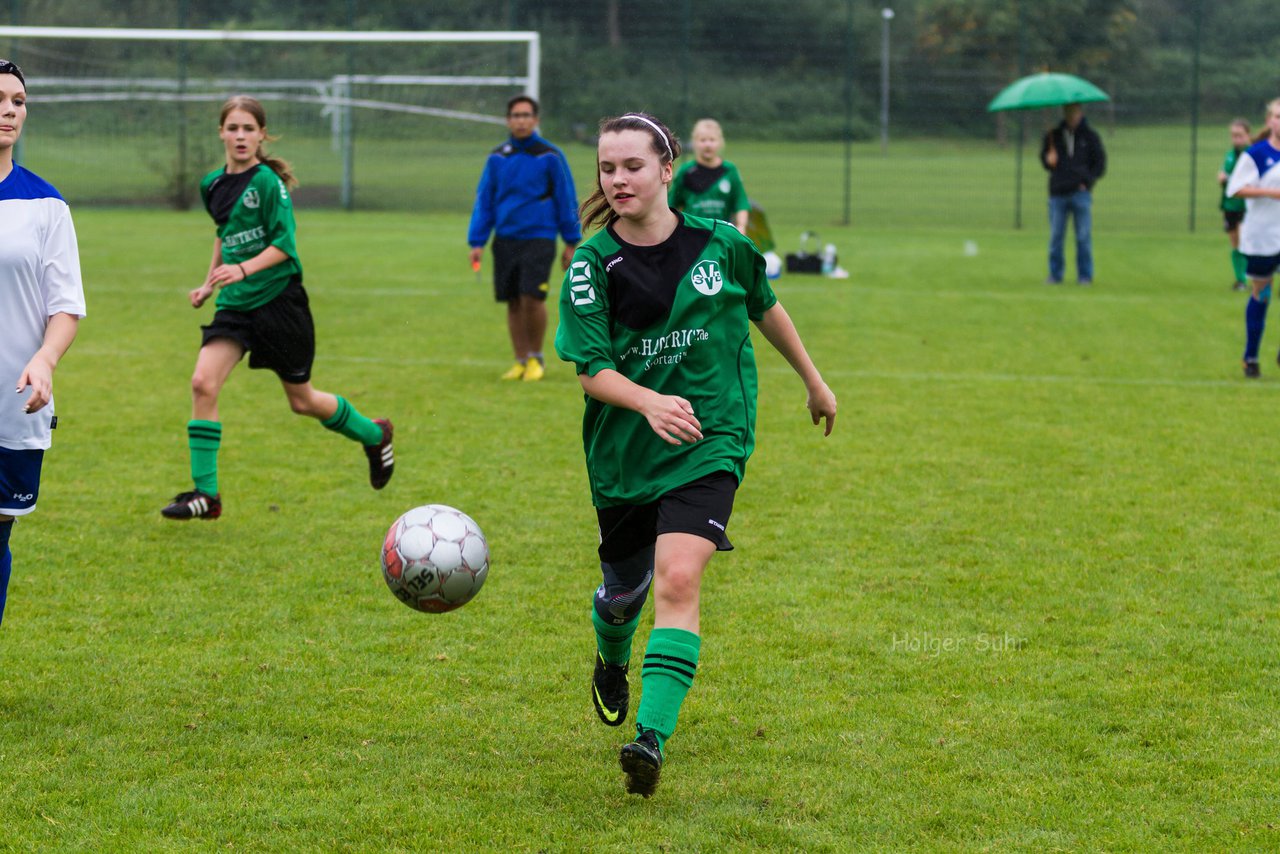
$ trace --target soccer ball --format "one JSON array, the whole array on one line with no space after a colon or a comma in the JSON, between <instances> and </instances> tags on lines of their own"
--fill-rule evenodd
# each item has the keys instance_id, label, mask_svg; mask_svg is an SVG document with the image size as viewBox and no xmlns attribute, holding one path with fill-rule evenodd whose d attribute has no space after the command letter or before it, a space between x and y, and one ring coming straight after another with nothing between
<instances>
[{"instance_id":1,"label":"soccer ball","mask_svg":"<svg viewBox=\"0 0 1280 854\"><path fill-rule=\"evenodd\" d=\"M782 261L776 252L768 251L763 254L766 264L766 275L769 280L776 280L781 276L782 270Z\"/></svg>"},{"instance_id":2,"label":"soccer ball","mask_svg":"<svg viewBox=\"0 0 1280 854\"><path fill-rule=\"evenodd\" d=\"M381 562L384 579L394 595L407 606L423 612L440 613L458 608L472 599L484 583L489 567L489 553L486 540L478 525L465 513L446 505L432 504L408 510L390 526L382 545Z\"/></svg>"}]
</instances>

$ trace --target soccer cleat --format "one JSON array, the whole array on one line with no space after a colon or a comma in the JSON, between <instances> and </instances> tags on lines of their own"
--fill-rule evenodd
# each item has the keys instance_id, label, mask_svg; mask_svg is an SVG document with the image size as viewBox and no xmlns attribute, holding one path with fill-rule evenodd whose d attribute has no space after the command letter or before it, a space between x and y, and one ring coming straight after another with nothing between
<instances>
[{"instance_id":1,"label":"soccer cleat","mask_svg":"<svg viewBox=\"0 0 1280 854\"><path fill-rule=\"evenodd\" d=\"M392 442L393 432L393 426L390 420L384 419L374 419L374 423L379 425L382 430L382 440L379 444L363 446L368 459L370 483L375 490L382 489L391 479L394 468L394 454Z\"/></svg>"},{"instance_id":2,"label":"soccer cleat","mask_svg":"<svg viewBox=\"0 0 1280 854\"><path fill-rule=\"evenodd\" d=\"M209 520L219 518L222 509L219 495L210 495L198 490L178 494L170 504L161 509L161 513L165 518L184 521L197 518Z\"/></svg>"},{"instance_id":3,"label":"soccer cleat","mask_svg":"<svg viewBox=\"0 0 1280 854\"><path fill-rule=\"evenodd\" d=\"M529 358L524 367L523 378L524 381L539 381L545 376L545 368L537 358Z\"/></svg>"},{"instance_id":4,"label":"soccer cleat","mask_svg":"<svg viewBox=\"0 0 1280 854\"><path fill-rule=\"evenodd\" d=\"M1243 362L1244 377L1249 378L1260 378L1260 369L1258 361L1249 361L1247 360Z\"/></svg>"},{"instance_id":5,"label":"soccer cleat","mask_svg":"<svg viewBox=\"0 0 1280 854\"><path fill-rule=\"evenodd\" d=\"M598 651L592 682L592 697L595 710L602 721L608 726L618 726L623 723L627 715L629 699L628 665L607 664L604 660Z\"/></svg>"},{"instance_id":6,"label":"soccer cleat","mask_svg":"<svg viewBox=\"0 0 1280 854\"><path fill-rule=\"evenodd\" d=\"M1044 284L1049 285L1061 285L1063 280L1050 276L1045 279Z\"/></svg>"},{"instance_id":7,"label":"soccer cleat","mask_svg":"<svg viewBox=\"0 0 1280 854\"><path fill-rule=\"evenodd\" d=\"M1077 285L1082 286L1092 286L1092 279L1085 278L1077 279Z\"/></svg>"},{"instance_id":8,"label":"soccer cleat","mask_svg":"<svg viewBox=\"0 0 1280 854\"><path fill-rule=\"evenodd\" d=\"M646 798L650 797L655 791L658 784L663 758L654 731L645 729L641 731L634 741L623 746L620 753L620 765L626 776L625 787L628 794L638 794Z\"/></svg>"},{"instance_id":9,"label":"soccer cleat","mask_svg":"<svg viewBox=\"0 0 1280 854\"><path fill-rule=\"evenodd\" d=\"M500 376L500 380L519 380L525 375L525 364L517 361L513 366Z\"/></svg>"}]
</instances>

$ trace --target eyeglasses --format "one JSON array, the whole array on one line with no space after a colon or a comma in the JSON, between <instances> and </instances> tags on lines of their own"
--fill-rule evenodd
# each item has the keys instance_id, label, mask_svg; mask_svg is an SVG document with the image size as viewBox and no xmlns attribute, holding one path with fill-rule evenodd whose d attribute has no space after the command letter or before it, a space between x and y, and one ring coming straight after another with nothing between
<instances>
[{"instance_id":1,"label":"eyeglasses","mask_svg":"<svg viewBox=\"0 0 1280 854\"><path fill-rule=\"evenodd\" d=\"M0 59L0 74L11 74L17 77L25 88L25 78L20 68L14 63L6 59Z\"/></svg>"},{"instance_id":2,"label":"eyeglasses","mask_svg":"<svg viewBox=\"0 0 1280 854\"><path fill-rule=\"evenodd\" d=\"M508 113L508 119L530 119L536 117L534 113L530 112L521 112L517 113Z\"/></svg>"}]
</instances>

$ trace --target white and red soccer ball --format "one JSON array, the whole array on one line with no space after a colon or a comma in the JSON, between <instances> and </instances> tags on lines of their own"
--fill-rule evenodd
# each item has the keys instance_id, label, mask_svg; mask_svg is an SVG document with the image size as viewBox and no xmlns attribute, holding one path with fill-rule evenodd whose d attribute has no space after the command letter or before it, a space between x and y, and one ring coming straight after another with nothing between
<instances>
[{"instance_id":1,"label":"white and red soccer ball","mask_svg":"<svg viewBox=\"0 0 1280 854\"><path fill-rule=\"evenodd\" d=\"M489 551L484 535L473 519L457 509L442 504L431 504L408 510L391 525L384 539L381 558L384 579L394 595L412 609L430 613L441 613L460 607L472 599L483 585L489 568Z\"/></svg>"}]
</instances>

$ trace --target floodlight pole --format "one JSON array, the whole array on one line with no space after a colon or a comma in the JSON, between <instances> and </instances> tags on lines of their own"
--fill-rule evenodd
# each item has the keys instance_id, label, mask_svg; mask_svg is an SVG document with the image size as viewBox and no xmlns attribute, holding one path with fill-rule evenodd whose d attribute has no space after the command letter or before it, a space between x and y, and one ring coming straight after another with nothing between
<instances>
[{"instance_id":1,"label":"floodlight pole","mask_svg":"<svg viewBox=\"0 0 1280 854\"><path fill-rule=\"evenodd\" d=\"M1190 175L1189 222L1189 231L1195 233L1196 191L1196 172L1199 114L1200 86L1200 69L1203 15L1204 5L1203 0L1199 0L1196 4L1195 33L1192 78L1191 107Z\"/></svg>"},{"instance_id":2,"label":"floodlight pole","mask_svg":"<svg viewBox=\"0 0 1280 854\"><path fill-rule=\"evenodd\" d=\"M882 156L887 154L889 135L889 88L890 66L890 22L894 16L894 10L886 7L881 10L882 24L881 55L881 106L880 115Z\"/></svg>"},{"instance_id":3,"label":"floodlight pole","mask_svg":"<svg viewBox=\"0 0 1280 854\"><path fill-rule=\"evenodd\" d=\"M1024 154L1026 123L1025 111L1018 111L1018 134L1016 164L1015 191L1015 207L1014 228L1019 231L1022 227L1023 154ZM1017 2L1018 47L1018 76L1020 80L1025 75L1025 35L1024 6L1023 2Z\"/></svg>"},{"instance_id":4,"label":"floodlight pole","mask_svg":"<svg viewBox=\"0 0 1280 854\"><path fill-rule=\"evenodd\" d=\"M844 192L842 225L849 225L851 221L852 175L853 100L853 68L854 60L853 27L854 14L853 9L853 0L846 0L846 51L844 96L845 94L845 121Z\"/></svg>"},{"instance_id":5,"label":"floodlight pole","mask_svg":"<svg viewBox=\"0 0 1280 854\"><path fill-rule=\"evenodd\" d=\"M19 163L23 163L24 144L20 135L13 148L12 154L14 162ZM20 10L20 0L11 0L10 21L12 25L17 25L21 19ZM16 45L12 45L6 52L11 57L11 61L19 61L20 59L16 49Z\"/></svg>"}]
</instances>

